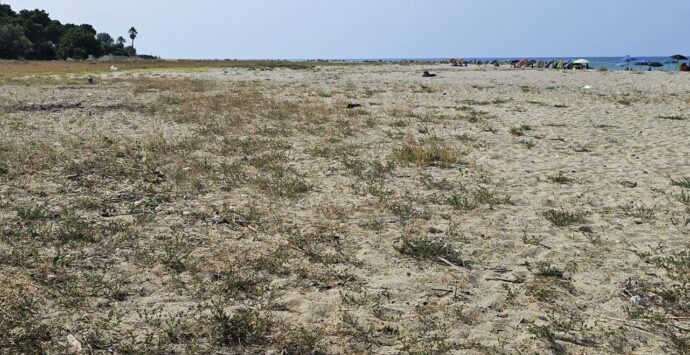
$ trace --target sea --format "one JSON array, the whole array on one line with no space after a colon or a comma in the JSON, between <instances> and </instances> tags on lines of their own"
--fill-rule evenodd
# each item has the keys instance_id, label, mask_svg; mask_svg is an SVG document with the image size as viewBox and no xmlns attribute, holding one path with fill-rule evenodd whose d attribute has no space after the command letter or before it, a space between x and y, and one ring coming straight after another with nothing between
<instances>
[{"instance_id":1,"label":"sea","mask_svg":"<svg viewBox=\"0 0 690 355\"><path fill-rule=\"evenodd\" d=\"M628 69L638 71L647 71L651 69L653 71L678 71L678 64L670 64L656 68L643 65L638 65L635 63L644 62L663 62L669 59L669 57L653 56L643 56L639 57L633 57L639 60L629 63L624 63L621 57L513 57L491 58L480 58L464 57L465 61L481 60L483 62L490 62L496 60L500 63L509 62L513 60L518 60L525 59L548 62L553 61L585 59L590 60L590 68L594 69L603 68L610 70L624 70ZM356 62L378 62L378 61L395 63L407 61L430 62L439 62L446 61L450 58L371 58L369 59L349 59L333 60L333 61Z\"/></svg>"}]
</instances>

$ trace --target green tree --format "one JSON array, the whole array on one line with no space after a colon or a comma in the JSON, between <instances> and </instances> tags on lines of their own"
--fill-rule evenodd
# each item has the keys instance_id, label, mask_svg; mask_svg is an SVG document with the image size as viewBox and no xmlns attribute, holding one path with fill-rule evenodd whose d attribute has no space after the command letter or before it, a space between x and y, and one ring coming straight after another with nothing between
<instances>
[{"instance_id":1,"label":"green tree","mask_svg":"<svg viewBox=\"0 0 690 355\"><path fill-rule=\"evenodd\" d=\"M114 39L110 34L106 33L99 33L95 36L100 43L104 50L105 55L106 54L111 54L114 52L115 48L115 41Z\"/></svg>"},{"instance_id":2,"label":"green tree","mask_svg":"<svg viewBox=\"0 0 690 355\"><path fill-rule=\"evenodd\" d=\"M113 45L115 41L111 35L107 33L98 33L96 36L96 37L102 44L107 45Z\"/></svg>"},{"instance_id":3,"label":"green tree","mask_svg":"<svg viewBox=\"0 0 690 355\"><path fill-rule=\"evenodd\" d=\"M99 56L103 54L103 49L100 43L96 38L94 34L87 29L77 26L70 26L65 33L58 44L57 53L60 58L68 58L85 59L90 55Z\"/></svg>"},{"instance_id":4,"label":"green tree","mask_svg":"<svg viewBox=\"0 0 690 355\"><path fill-rule=\"evenodd\" d=\"M132 48L134 48L134 42L137 37L138 33L138 31L133 27L131 27L128 32L129 34L129 36L132 41Z\"/></svg>"},{"instance_id":5,"label":"green tree","mask_svg":"<svg viewBox=\"0 0 690 355\"><path fill-rule=\"evenodd\" d=\"M0 18L14 18L16 15L16 13L12 10L10 5L2 4L0 4Z\"/></svg>"},{"instance_id":6,"label":"green tree","mask_svg":"<svg viewBox=\"0 0 690 355\"><path fill-rule=\"evenodd\" d=\"M22 57L28 54L32 47L32 43L24 34L24 32L21 26L10 24L0 24L0 58L9 59L15 59L19 57Z\"/></svg>"}]
</instances>

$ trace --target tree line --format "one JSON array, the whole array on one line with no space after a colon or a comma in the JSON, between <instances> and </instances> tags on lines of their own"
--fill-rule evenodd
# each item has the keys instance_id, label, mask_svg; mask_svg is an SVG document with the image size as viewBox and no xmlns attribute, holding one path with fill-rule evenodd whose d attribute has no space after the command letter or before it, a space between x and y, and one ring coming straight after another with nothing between
<instances>
[{"instance_id":1,"label":"tree line","mask_svg":"<svg viewBox=\"0 0 690 355\"><path fill-rule=\"evenodd\" d=\"M91 24L63 24L57 20L51 19L48 13L43 10L23 10L16 12L8 5L0 3L0 58L7 59L51 60L60 59L85 59L92 55L96 57L109 54L121 56L133 56L137 54L133 44L138 34L135 28L131 27L128 32L132 45L127 46L127 40L121 36L115 39L109 33L98 33Z\"/></svg>"}]
</instances>

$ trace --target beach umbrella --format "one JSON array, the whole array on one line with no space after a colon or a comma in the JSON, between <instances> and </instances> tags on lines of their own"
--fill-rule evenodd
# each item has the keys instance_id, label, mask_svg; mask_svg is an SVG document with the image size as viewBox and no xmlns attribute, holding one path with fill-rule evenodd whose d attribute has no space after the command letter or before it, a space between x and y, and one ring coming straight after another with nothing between
<instances>
[{"instance_id":1,"label":"beach umbrella","mask_svg":"<svg viewBox=\"0 0 690 355\"><path fill-rule=\"evenodd\" d=\"M626 55L625 57L621 59L621 61L627 63L628 67L629 69L630 67L630 63L637 60L636 58L629 56L631 55Z\"/></svg>"},{"instance_id":2,"label":"beach umbrella","mask_svg":"<svg viewBox=\"0 0 690 355\"><path fill-rule=\"evenodd\" d=\"M680 61L683 60L687 60L689 59L685 56L677 54L678 55L674 55L670 57L671 59Z\"/></svg>"},{"instance_id":3,"label":"beach umbrella","mask_svg":"<svg viewBox=\"0 0 690 355\"><path fill-rule=\"evenodd\" d=\"M656 68L664 66L665 65L659 62L653 62L649 63L650 68L651 67L655 67Z\"/></svg>"},{"instance_id":4,"label":"beach umbrella","mask_svg":"<svg viewBox=\"0 0 690 355\"><path fill-rule=\"evenodd\" d=\"M578 59L574 61L573 60L573 64L577 64L586 65L591 63L588 60L584 59Z\"/></svg>"},{"instance_id":5,"label":"beach umbrella","mask_svg":"<svg viewBox=\"0 0 690 355\"><path fill-rule=\"evenodd\" d=\"M678 61L673 59L667 59L663 61L662 64L671 66L678 63Z\"/></svg>"}]
</instances>

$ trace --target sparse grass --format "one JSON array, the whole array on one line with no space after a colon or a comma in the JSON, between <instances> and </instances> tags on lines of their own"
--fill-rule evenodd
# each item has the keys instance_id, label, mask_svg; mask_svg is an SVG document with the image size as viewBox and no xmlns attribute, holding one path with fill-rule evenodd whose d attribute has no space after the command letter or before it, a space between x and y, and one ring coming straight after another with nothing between
<instances>
[{"instance_id":1,"label":"sparse grass","mask_svg":"<svg viewBox=\"0 0 690 355\"><path fill-rule=\"evenodd\" d=\"M580 212L572 212L561 209L561 210L552 209L543 212L542 215L550 222L554 225L558 227L565 227L577 223L581 223L584 219L586 213Z\"/></svg>"},{"instance_id":2,"label":"sparse grass","mask_svg":"<svg viewBox=\"0 0 690 355\"><path fill-rule=\"evenodd\" d=\"M286 168L279 166L275 166L268 176L258 178L256 182L259 188L273 196L291 199L295 199L312 190L313 186L305 181L294 169Z\"/></svg>"},{"instance_id":3,"label":"sparse grass","mask_svg":"<svg viewBox=\"0 0 690 355\"><path fill-rule=\"evenodd\" d=\"M421 167L425 167L434 166L442 168L449 168L459 163L461 154L455 149L437 144L429 144L425 145L415 144L406 144L401 148L394 151L393 156L394 159L400 162L414 164Z\"/></svg>"},{"instance_id":4,"label":"sparse grass","mask_svg":"<svg viewBox=\"0 0 690 355\"><path fill-rule=\"evenodd\" d=\"M522 125L510 128L510 132L512 135L520 137L525 135L525 133L532 130L532 127L528 125Z\"/></svg>"},{"instance_id":5,"label":"sparse grass","mask_svg":"<svg viewBox=\"0 0 690 355\"><path fill-rule=\"evenodd\" d=\"M238 309L234 314L228 315L222 306L218 305L214 305L211 309L212 313L212 327L216 340L219 345L228 345L245 346L260 345L269 342L269 335L273 325L272 321L257 310L245 308Z\"/></svg>"},{"instance_id":6,"label":"sparse grass","mask_svg":"<svg viewBox=\"0 0 690 355\"><path fill-rule=\"evenodd\" d=\"M655 212L653 208L650 208L638 203L631 203L633 202L627 204L620 207L622 211L626 216L635 218L640 219L644 221L651 221L655 219Z\"/></svg>"},{"instance_id":7,"label":"sparse grass","mask_svg":"<svg viewBox=\"0 0 690 355\"><path fill-rule=\"evenodd\" d=\"M420 84L419 86L414 86L411 90L415 93L422 93L429 94L437 92L437 89L434 88L430 86Z\"/></svg>"},{"instance_id":8,"label":"sparse grass","mask_svg":"<svg viewBox=\"0 0 690 355\"><path fill-rule=\"evenodd\" d=\"M548 261L544 261L539 263L535 275L542 277L553 277L558 279L563 278L564 272L552 265L552 263Z\"/></svg>"},{"instance_id":9,"label":"sparse grass","mask_svg":"<svg viewBox=\"0 0 690 355\"><path fill-rule=\"evenodd\" d=\"M671 182L672 186L675 186L687 189L690 189L690 177L685 177L677 180L671 179Z\"/></svg>"},{"instance_id":10,"label":"sparse grass","mask_svg":"<svg viewBox=\"0 0 690 355\"><path fill-rule=\"evenodd\" d=\"M540 236L529 236L525 233L522 237L522 239L523 243L527 245L538 246L542 245L543 241L544 241L544 237Z\"/></svg>"},{"instance_id":11,"label":"sparse grass","mask_svg":"<svg viewBox=\"0 0 690 355\"><path fill-rule=\"evenodd\" d=\"M642 104L670 104L686 97L673 88L662 98L641 87L626 95L604 96L568 92L555 74L549 87L519 87L510 83L524 72L498 71L490 86L477 80L493 80L473 71L446 74L468 79L462 86L434 80L433 87L421 88L416 77L388 76L389 70L417 70L415 66L330 66L313 63L233 63L225 61L193 68L183 62L139 69L124 63L119 74L98 76L94 85L86 84L85 76L103 72L102 64L52 63L7 76L0 75L0 91L18 105L0 107L0 125L5 133L0 144L0 353L74 353L74 338L85 352L162 354L185 353L277 353L294 354L394 352L434 354L458 352L636 352L681 353L688 348L687 316L689 264L684 239L690 229L690 181L679 166L670 166L672 181L650 186L660 233L634 233L652 227L619 222L626 212L615 207L634 198L649 198L647 189L627 182L623 190L593 169L585 171L575 163L586 158L575 139L593 133L607 143L616 139L616 150L597 146L597 166L627 159L631 140L647 122L630 121L609 131L588 132L596 122L580 125L583 104L602 113L602 122L618 122L611 105L621 98ZM590 287L616 287L599 273L602 264L615 275L626 275L608 303L629 305L629 295L641 295L648 305L606 309L608 316L633 320L610 323L591 313L598 299L588 298ZM523 126L514 127L527 137L507 139L512 124L495 116L502 112L516 115L545 130L535 135ZM568 102L570 119L562 121L529 112L564 113L555 102ZM506 154L532 139L539 145L539 154ZM630 255L630 250L650 250L629 263L610 262L611 255ZM638 155L651 183L659 180L649 155ZM637 203L630 206L629 215L645 218L651 209ZM577 208L597 211L591 230ZM496 322L507 324L495 338L482 337ZM552 184L587 183L588 189L548 187ZM88 95L82 106L54 109L52 103L71 104ZM481 301L488 286L497 296L488 303ZM472 328L481 336L463 340L464 330ZM540 214L554 203L569 208ZM631 194L624 202L610 201L623 192ZM521 100L501 99L517 90ZM563 172L543 170L553 166L567 167ZM345 109L358 101L365 109ZM662 137L675 145L679 136ZM625 323L651 331L639 332ZM611 187L616 191L591 195ZM636 243L624 240L632 232ZM582 275L594 275L582 284Z\"/></svg>"},{"instance_id":12,"label":"sparse grass","mask_svg":"<svg viewBox=\"0 0 690 355\"><path fill-rule=\"evenodd\" d=\"M404 238L401 245L396 248L401 254L409 256L421 261L426 260L432 261L438 263L444 263L438 258L442 258L459 266L467 266L460 252L452 245L444 242L419 238Z\"/></svg>"},{"instance_id":13,"label":"sparse grass","mask_svg":"<svg viewBox=\"0 0 690 355\"><path fill-rule=\"evenodd\" d=\"M122 71L133 70L144 72L151 72L168 70L192 72L207 68L237 68L267 70L284 68L296 70L305 69L312 69L316 67L329 66L358 65L358 64L329 63L321 62L306 63L282 61L209 61L179 60L174 61L153 60L149 61L137 61L117 63L117 67ZM73 74L81 75L90 74L109 73L112 63L93 63L86 61L9 61L3 60L0 69L0 78L8 78L32 75L39 75L46 76L50 75Z\"/></svg>"},{"instance_id":14,"label":"sparse grass","mask_svg":"<svg viewBox=\"0 0 690 355\"><path fill-rule=\"evenodd\" d=\"M682 330L679 332L674 323L680 319L687 319L690 315L690 289L689 285L690 279L690 253L687 249L666 255L656 256L651 253L637 253L643 260L665 270L672 282L653 283L630 280L624 285L627 291L639 295L644 295L648 307L626 307L625 310L629 318L641 321L668 335L676 352L684 354L690 352L690 344L687 332Z\"/></svg>"},{"instance_id":15,"label":"sparse grass","mask_svg":"<svg viewBox=\"0 0 690 355\"><path fill-rule=\"evenodd\" d=\"M547 179L553 183L558 184L568 185L575 181L571 178L567 177L563 171L559 171L559 172L553 175L547 177Z\"/></svg>"},{"instance_id":16,"label":"sparse grass","mask_svg":"<svg viewBox=\"0 0 690 355\"><path fill-rule=\"evenodd\" d=\"M467 211L475 209L486 203L491 206L509 204L511 203L511 197L508 195L502 195L483 187L480 187L469 192L465 192L461 194L454 194L447 198L447 203L456 210L463 210Z\"/></svg>"},{"instance_id":17,"label":"sparse grass","mask_svg":"<svg viewBox=\"0 0 690 355\"><path fill-rule=\"evenodd\" d=\"M523 145L526 148L530 150L536 147L536 143L532 140L520 140L519 143Z\"/></svg>"}]
</instances>

